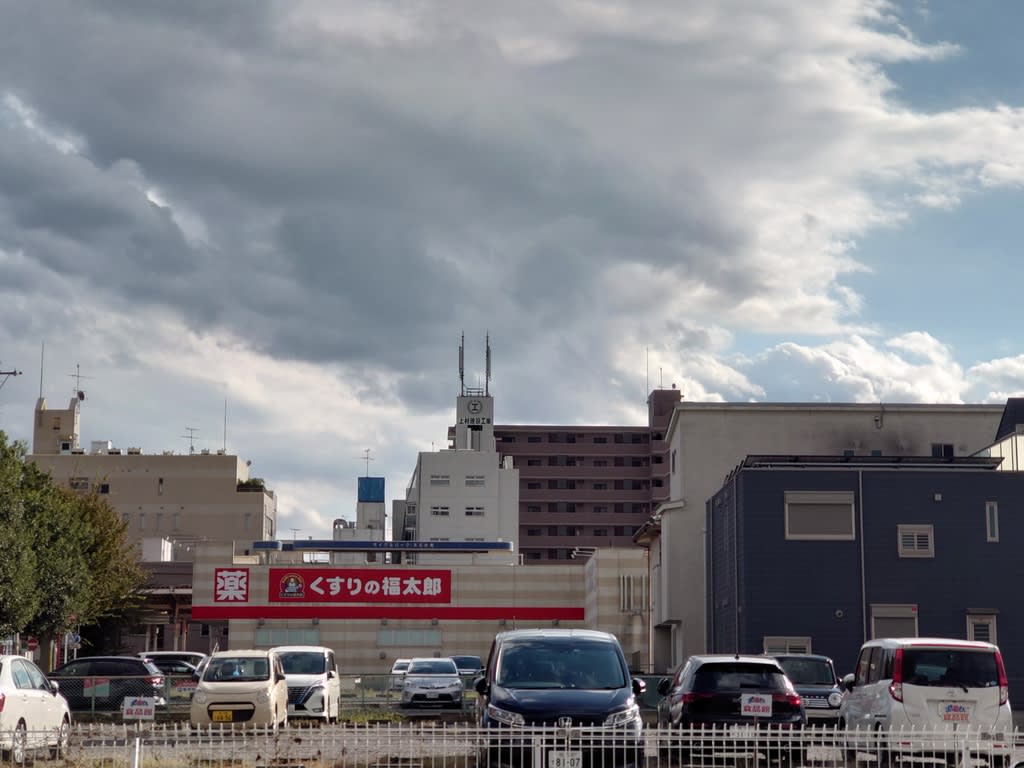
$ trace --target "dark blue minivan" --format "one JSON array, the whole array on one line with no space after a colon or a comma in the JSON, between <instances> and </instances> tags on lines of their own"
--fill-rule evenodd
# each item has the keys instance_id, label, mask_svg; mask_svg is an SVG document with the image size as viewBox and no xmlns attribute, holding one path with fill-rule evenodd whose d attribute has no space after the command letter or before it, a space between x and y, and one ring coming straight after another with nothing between
<instances>
[{"instance_id":1,"label":"dark blue minivan","mask_svg":"<svg viewBox=\"0 0 1024 768\"><path fill-rule=\"evenodd\" d=\"M546 751L546 768L582 768L586 766L631 765L642 761L642 721L638 701L646 686L643 681L632 677L617 637L609 633L580 629L553 628L512 630L499 633L494 639L483 674L476 680L478 725L496 730L488 742L487 759L490 764L529 765L538 744Z\"/></svg>"}]
</instances>

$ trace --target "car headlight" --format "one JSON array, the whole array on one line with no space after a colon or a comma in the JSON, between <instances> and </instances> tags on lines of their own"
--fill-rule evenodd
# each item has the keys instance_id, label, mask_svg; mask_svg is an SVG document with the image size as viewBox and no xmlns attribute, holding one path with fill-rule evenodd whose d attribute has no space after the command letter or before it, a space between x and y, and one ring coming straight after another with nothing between
<instances>
[{"instance_id":1,"label":"car headlight","mask_svg":"<svg viewBox=\"0 0 1024 768\"><path fill-rule=\"evenodd\" d=\"M512 726L521 726L525 725L525 719L521 714L505 710L493 705L488 705L487 710L488 717L499 722Z\"/></svg>"},{"instance_id":2,"label":"car headlight","mask_svg":"<svg viewBox=\"0 0 1024 768\"><path fill-rule=\"evenodd\" d=\"M604 722L604 726L609 727L621 727L632 723L640 718L640 713L639 708L636 704L624 710L610 714Z\"/></svg>"},{"instance_id":3,"label":"car headlight","mask_svg":"<svg viewBox=\"0 0 1024 768\"><path fill-rule=\"evenodd\" d=\"M261 689L258 693L256 698L258 703L262 703L261 704L269 702L270 698L270 692L266 689Z\"/></svg>"},{"instance_id":4,"label":"car headlight","mask_svg":"<svg viewBox=\"0 0 1024 768\"><path fill-rule=\"evenodd\" d=\"M193 700L199 704L205 704L207 700L207 694L205 690L201 689L197 689L193 696Z\"/></svg>"},{"instance_id":5,"label":"car headlight","mask_svg":"<svg viewBox=\"0 0 1024 768\"><path fill-rule=\"evenodd\" d=\"M828 703L830 707L837 708L841 705L842 699L842 694L834 691L829 695L828 699Z\"/></svg>"}]
</instances>

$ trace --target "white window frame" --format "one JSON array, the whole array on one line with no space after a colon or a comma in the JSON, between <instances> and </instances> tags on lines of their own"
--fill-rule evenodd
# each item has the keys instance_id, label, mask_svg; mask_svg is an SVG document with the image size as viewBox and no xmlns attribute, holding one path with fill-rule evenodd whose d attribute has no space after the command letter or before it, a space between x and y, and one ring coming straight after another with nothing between
<instances>
[{"instance_id":1,"label":"white window frame","mask_svg":"<svg viewBox=\"0 0 1024 768\"><path fill-rule=\"evenodd\" d=\"M979 640L996 644L997 642L997 618L995 613L979 612L968 612L967 617L967 631L966 635L967 639L972 641ZM988 629L988 638L979 638L976 634L975 629L978 625L987 625Z\"/></svg>"},{"instance_id":2,"label":"white window frame","mask_svg":"<svg viewBox=\"0 0 1024 768\"><path fill-rule=\"evenodd\" d=\"M994 501L985 501L985 508L986 530L986 542L999 542L998 502Z\"/></svg>"},{"instance_id":3,"label":"white window frame","mask_svg":"<svg viewBox=\"0 0 1024 768\"><path fill-rule=\"evenodd\" d=\"M446 474L432 474L430 477L430 486L450 486L450 476Z\"/></svg>"},{"instance_id":4,"label":"white window frame","mask_svg":"<svg viewBox=\"0 0 1024 768\"><path fill-rule=\"evenodd\" d=\"M485 486L485 475L465 475L465 487L481 487Z\"/></svg>"},{"instance_id":5,"label":"white window frame","mask_svg":"<svg viewBox=\"0 0 1024 768\"><path fill-rule=\"evenodd\" d=\"M465 516L479 517L483 517L485 514L485 506L466 506L464 509Z\"/></svg>"},{"instance_id":6,"label":"white window frame","mask_svg":"<svg viewBox=\"0 0 1024 768\"><path fill-rule=\"evenodd\" d=\"M902 558L935 558L934 531L934 526L930 524L898 524L897 531L898 555ZM910 542L914 542L912 546L907 546Z\"/></svg>"},{"instance_id":7,"label":"white window frame","mask_svg":"<svg viewBox=\"0 0 1024 768\"><path fill-rule=\"evenodd\" d=\"M786 540L848 541L856 539L855 499L853 491L784 491L784 531ZM849 505L849 532L833 534L793 533L790 529L790 505L797 506L802 504L807 505L816 504Z\"/></svg>"},{"instance_id":8,"label":"white window frame","mask_svg":"<svg viewBox=\"0 0 1024 768\"><path fill-rule=\"evenodd\" d=\"M812 638L808 636L763 636L763 653L767 655L790 654L809 654L813 652L812 647Z\"/></svg>"},{"instance_id":9,"label":"white window frame","mask_svg":"<svg viewBox=\"0 0 1024 768\"><path fill-rule=\"evenodd\" d=\"M450 507L446 505L435 505L431 507L431 516L450 516Z\"/></svg>"}]
</instances>

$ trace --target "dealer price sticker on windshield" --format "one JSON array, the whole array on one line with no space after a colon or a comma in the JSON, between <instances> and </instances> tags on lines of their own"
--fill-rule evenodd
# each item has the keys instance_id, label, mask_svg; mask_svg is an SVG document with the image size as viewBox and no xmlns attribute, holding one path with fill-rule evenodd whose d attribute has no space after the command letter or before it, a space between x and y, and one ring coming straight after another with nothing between
<instances>
[{"instance_id":1,"label":"dealer price sticker on windshield","mask_svg":"<svg viewBox=\"0 0 1024 768\"><path fill-rule=\"evenodd\" d=\"M578 750L552 750L548 752L547 768L583 768L582 752Z\"/></svg>"}]
</instances>

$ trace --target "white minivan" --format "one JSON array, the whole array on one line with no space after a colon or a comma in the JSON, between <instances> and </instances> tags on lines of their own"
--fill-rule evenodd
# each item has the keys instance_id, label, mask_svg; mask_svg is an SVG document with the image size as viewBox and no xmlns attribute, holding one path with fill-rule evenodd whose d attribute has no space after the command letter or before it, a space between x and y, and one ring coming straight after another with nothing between
<instances>
[{"instance_id":1,"label":"white minivan","mask_svg":"<svg viewBox=\"0 0 1024 768\"><path fill-rule=\"evenodd\" d=\"M993 768L1007 764L1012 749L1013 725L1005 667L998 647L991 643L945 638L878 638L862 644L855 671L842 680L843 697L839 713L840 725L847 730L846 744L850 750L880 748L883 756L942 758L968 751L984 760Z\"/></svg>"},{"instance_id":2,"label":"white minivan","mask_svg":"<svg viewBox=\"0 0 1024 768\"><path fill-rule=\"evenodd\" d=\"M280 657L286 679L288 691L288 713L291 718L311 718L330 723L338 721L341 708L341 681L334 651L330 648L317 646L294 645L290 646L278 646L273 649Z\"/></svg>"}]
</instances>

